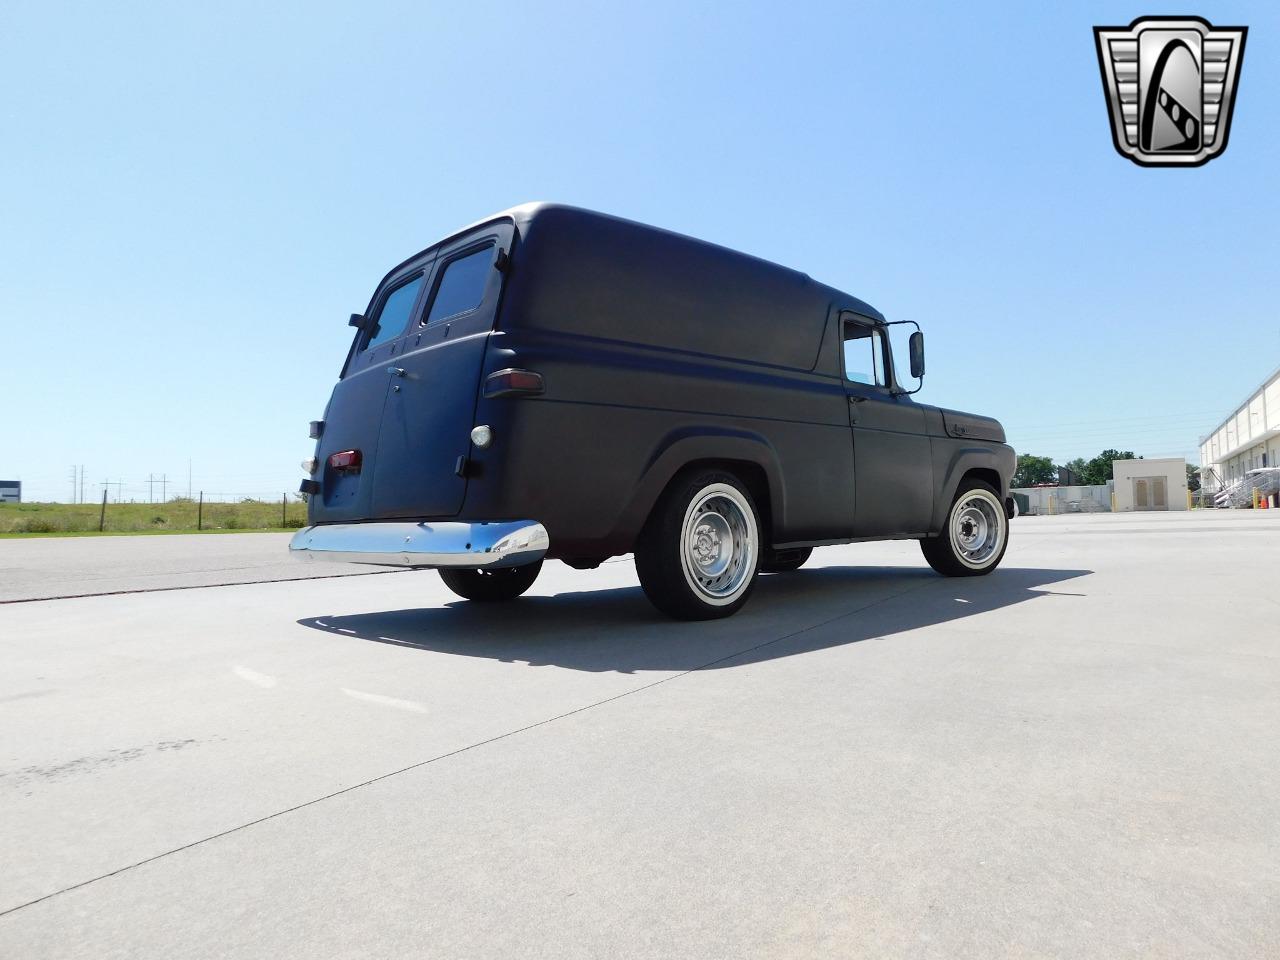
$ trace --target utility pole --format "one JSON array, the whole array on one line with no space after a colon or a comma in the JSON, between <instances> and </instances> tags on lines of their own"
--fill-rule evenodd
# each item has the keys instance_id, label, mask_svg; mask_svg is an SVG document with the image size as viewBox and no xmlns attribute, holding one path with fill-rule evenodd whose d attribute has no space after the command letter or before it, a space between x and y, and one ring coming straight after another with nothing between
<instances>
[{"instance_id":1,"label":"utility pole","mask_svg":"<svg viewBox=\"0 0 1280 960\"><path fill-rule=\"evenodd\" d=\"M71 480L72 496L70 502L73 504L77 502L77 483L76 468L73 464L71 468Z\"/></svg>"},{"instance_id":2,"label":"utility pole","mask_svg":"<svg viewBox=\"0 0 1280 960\"><path fill-rule=\"evenodd\" d=\"M167 502L167 474L163 474L160 481L162 488L162 503Z\"/></svg>"},{"instance_id":3,"label":"utility pole","mask_svg":"<svg viewBox=\"0 0 1280 960\"><path fill-rule=\"evenodd\" d=\"M85 503L85 467L82 463L80 466L79 486L80 494L80 503Z\"/></svg>"},{"instance_id":4,"label":"utility pole","mask_svg":"<svg viewBox=\"0 0 1280 960\"><path fill-rule=\"evenodd\" d=\"M149 489L148 502L150 503L154 503L154 479L153 475L149 473L148 482Z\"/></svg>"}]
</instances>

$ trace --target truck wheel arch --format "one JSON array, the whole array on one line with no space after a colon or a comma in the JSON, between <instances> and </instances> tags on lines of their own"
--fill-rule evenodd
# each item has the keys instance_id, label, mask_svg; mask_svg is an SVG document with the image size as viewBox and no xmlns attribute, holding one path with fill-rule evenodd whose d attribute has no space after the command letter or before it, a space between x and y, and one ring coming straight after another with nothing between
<instances>
[{"instance_id":1,"label":"truck wheel arch","mask_svg":"<svg viewBox=\"0 0 1280 960\"><path fill-rule=\"evenodd\" d=\"M776 452L763 436L751 432L727 428L702 427L679 429L668 434L657 445L620 519L616 533L629 542L637 536L663 493L676 477L688 469L716 466L735 472L748 487L760 513L762 533L770 537L785 519L785 489Z\"/></svg>"},{"instance_id":2,"label":"truck wheel arch","mask_svg":"<svg viewBox=\"0 0 1280 960\"><path fill-rule=\"evenodd\" d=\"M954 451L937 491L931 530L935 533L943 528L947 514L963 480L971 476L987 483L1002 497L1007 493L1006 484L1000 474L993 452L984 448L966 447Z\"/></svg>"}]
</instances>

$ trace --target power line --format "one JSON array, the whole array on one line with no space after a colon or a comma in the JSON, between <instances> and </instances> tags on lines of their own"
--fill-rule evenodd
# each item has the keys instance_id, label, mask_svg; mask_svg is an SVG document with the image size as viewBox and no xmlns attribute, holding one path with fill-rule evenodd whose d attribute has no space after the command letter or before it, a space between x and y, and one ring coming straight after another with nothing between
<instances>
[{"instance_id":1,"label":"power line","mask_svg":"<svg viewBox=\"0 0 1280 960\"><path fill-rule=\"evenodd\" d=\"M1130 423L1140 421L1163 421L1167 420L1190 421L1210 421L1215 423L1220 422L1220 418L1212 417L1202 410L1191 413L1181 414L1141 415L1130 417L1102 417L1071 421L1059 421L1047 424L1029 425L1023 424L1023 426L1045 426L1053 428L1065 426L1101 424L1113 424Z\"/></svg>"},{"instance_id":2,"label":"power line","mask_svg":"<svg viewBox=\"0 0 1280 960\"><path fill-rule=\"evenodd\" d=\"M1203 425L1194 423L1162 425L1158 424L1143 424L1082 427L1075 428L1059 427L1021 427L1014 425L1005 425L1006 432L1052 436L1062 435L1067 436L1088 436L1104 434L1145 434L1162 433L1166 434L1179 433L1186 435L1198 435Z\"/></svg>"}]
</instances>

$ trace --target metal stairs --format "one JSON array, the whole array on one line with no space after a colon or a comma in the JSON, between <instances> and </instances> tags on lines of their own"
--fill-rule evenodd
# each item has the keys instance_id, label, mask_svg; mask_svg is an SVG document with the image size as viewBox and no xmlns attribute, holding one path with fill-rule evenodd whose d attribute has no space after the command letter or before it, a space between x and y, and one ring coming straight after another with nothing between
<instances>
[{"instance_id":1,"label":"metal stairs","mask_svg":"<svg viewBox=\"0 0 1280 960\"><path fill-rule=\"evenodd\" d=\"M1247 508L1253 506L1255 490L1259 496L1265 497L1280 492L1280 467L1265 467L1247 471L1240 479L1218 491L1214 496L1214 506L1222 508Z\"/></svg>"}]
</instances>

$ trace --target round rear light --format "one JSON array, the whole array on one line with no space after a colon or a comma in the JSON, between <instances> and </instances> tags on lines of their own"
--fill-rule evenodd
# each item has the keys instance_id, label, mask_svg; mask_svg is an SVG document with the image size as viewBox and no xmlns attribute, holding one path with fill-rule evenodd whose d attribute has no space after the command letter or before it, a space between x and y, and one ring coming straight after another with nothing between
<instances>
[{"instance_id":1,"label":"round rear light","mask_svg":"<svg viewBox=\"0 0 1280 960\"><path fill-rule=\"evenodd\" d=\"M492 441L492 432L489 426L485 425L480 425L473 428L470 434L471 441L477 448L484 449L489 447Z\"/></svg>"}]
</instances>

